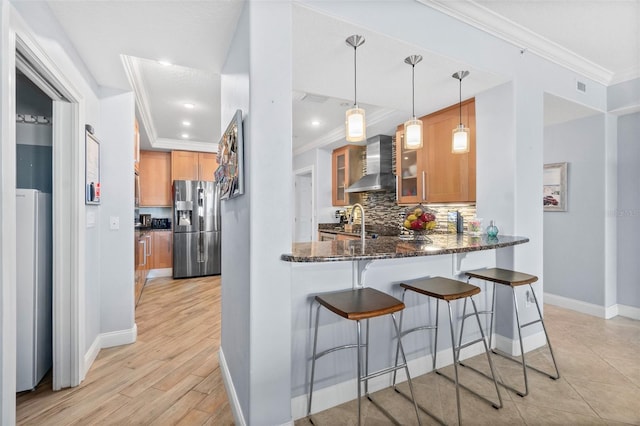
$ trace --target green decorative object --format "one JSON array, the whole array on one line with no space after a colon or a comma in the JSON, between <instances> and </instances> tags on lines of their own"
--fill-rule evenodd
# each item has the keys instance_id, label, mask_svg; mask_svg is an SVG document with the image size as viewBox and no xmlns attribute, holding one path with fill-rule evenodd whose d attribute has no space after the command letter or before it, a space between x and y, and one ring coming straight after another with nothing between
<instances>
[{"instance_id":1,"label":"green decorative object","mask_svg":"<svg viewBox=\"0 0 640 426\"><path fill-rule=\"evenodd\" d=\"M489 238L493 238L497 237L499 230L495 224L493 220L491 220L489 225L486 230L487 235Z\"/></svg>"}]
</instances>

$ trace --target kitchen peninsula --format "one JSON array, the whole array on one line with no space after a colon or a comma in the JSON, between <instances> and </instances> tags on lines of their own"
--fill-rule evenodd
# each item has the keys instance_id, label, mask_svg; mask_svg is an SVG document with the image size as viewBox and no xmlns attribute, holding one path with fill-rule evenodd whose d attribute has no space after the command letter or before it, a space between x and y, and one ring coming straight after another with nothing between
<instances>
[{"instance_id":1,"label":"kitchen peninsula","mask_svg":"<svg viewBox=\"0 0 640 426\"><path fill-rule=\"evenodd\" d=\"M357 285L372 287L401 299L402 293L398 283L428 276L441 276L458 279L464 270L493 267L513 259L515 246L529 242L528 237L500 235L496 238L480 235L434 233L429 236L431 242L406 240L396 236L383 236L362 240L345 240L293 243L291 252L280 255L282 260L290 263L292 271L291 302L292 327L291 331L292 415L297 419L305 416L313 338L313 298L316 294L347 289ZM316 389L314 393L314 413L356 398L356 389L354 372L355 356L354 351L339 351L319 361L316 367ZM356 338L353 324L323 310L320 320L319 350L351 342ZM403 339L412 377L431 372L430 347L433 337L428 334L415 333ZM389 344L393 335L389 321L380 320L376 326L372 327L370 353L371 370L391 364L395 346ZM425 299L407 295L403 321L409 326L425 320L426 311L433 318L436 309L425 311ZM445 339L438 339L438 366L451 363L450 346ZM478 309L483 310L490 305L491 292L483 292L475 297ZM390 386L389 378L379 377L370 381L369 388L373 391ZM480 352L473 346L462 351L463 358ZM465 337L476 339L477 328ZM462 307L456 307L455 317L460 318ZM440 322L447 323L443 316Z\"/></svg>"}]
</instances>

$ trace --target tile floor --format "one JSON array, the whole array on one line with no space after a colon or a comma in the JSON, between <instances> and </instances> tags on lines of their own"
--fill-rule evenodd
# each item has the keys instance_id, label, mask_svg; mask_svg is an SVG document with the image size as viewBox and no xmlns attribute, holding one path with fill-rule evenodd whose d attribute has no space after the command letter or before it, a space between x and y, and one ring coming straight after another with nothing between
<instances>
[{"instance_id":1,"label":"tile floor","mask_svg":"<svg viewBox=\"0 0 640 426\"><path fill-rule=\"evenodd\" d=\"M469 425L640 425L640 321L619 317L606 320L552 306L545 305L545 320L561 375L560 379L554 380L535 372L529 371L530 394L524 397L500 387L504 407L498 410L461 388L462 422ZM418 402L438 419L421 412L422 425L457 423L455 396L455 388L451 382L433 372L413 379ZM417 424L412 404L389 388L372 394L375 402L394 416L401 425ZM357 406L355 400L310 416L316 426L357 424ZM460 368L460 382L489 398L495 398L495 389L492 383L466 368ZM494 355L494 363L501 379L512 386L522 388L522 372L518 365ZM374 404L363 398L363 424L370 425L394 424ZM527 362L552 372L552 365L545 347L529 353ZM466 361L482 369L487 362L483 354ZM310 424L306 417L295 422L297 426ZM408 387L404 383L400 388L408 395ZM448 367L442 371L452 374L454 368Z\"/></svg>"}]
</instances>

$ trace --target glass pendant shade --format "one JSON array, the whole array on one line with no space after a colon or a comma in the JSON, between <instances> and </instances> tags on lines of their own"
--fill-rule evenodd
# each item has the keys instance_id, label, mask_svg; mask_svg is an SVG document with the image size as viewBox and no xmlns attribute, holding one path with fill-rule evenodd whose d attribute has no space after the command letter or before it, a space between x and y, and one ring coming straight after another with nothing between
<instances>
[{"instance_id":1,"label":"glass pendant shade","mask_svg":"<svg viewBox=\"0 0 640 426\"><path fill-rule=\"evenodd\" d=\"M346 142L358 142L362 141L366 139L366 126L365 113L364 109L359 108L356 106L346 111Z\"/></svg>"},{"instance_id":2,"label":"glass pendant shade","mask_svg":"<svg viewBox=\"0 0 640 426\"><path fill-rule=\"evenodd\" d=\"M422 137L422 121L417 119L414 117L404 123L404 145L405 149L417 149L422 148L423 144Z\"/></svg>"},{"instance_id":3,"label":"glass pendant shade","mask_svg":"<svg viewBox=\"0 0 640 426\"><path fill-rule=\"evenodd\" d=\"M423 144L423 134L422 130L423 125L421 120L416 119L415 110L415 65L419 63L422 59L422 55L412 55L405 58L404 62L412 67L412 118L408 120L404 123L404 149L410 150L422 148Z\"/></svg>"},{"instance_id":4,"label":"glass pendant shade","mask_svg":"<svg viewBox=\"0 0 640 426\"><path fill-rule=\"evenodd\" d=\"M459 124L458 127L453 130L452 145L452 153L456 154L469 153L469 135L470 129L463 126L463 124Z\"/></svg>"},{"instance_id":5,"label":"glass pendant shade","mask_svg":"<svg viewBox=\"0 0 640 426\"><path fill-rule=\"evenodd\" d=\"M469 75L469 71L460 71L453 74L452 77L459 80L459 116L460 120L458 126L452 131L452 148L451 152L454 154L463 154L469 152L470 138L470 130L462 125L462 107L461 84L463 79Z\"/></svg>"}]
</instances>

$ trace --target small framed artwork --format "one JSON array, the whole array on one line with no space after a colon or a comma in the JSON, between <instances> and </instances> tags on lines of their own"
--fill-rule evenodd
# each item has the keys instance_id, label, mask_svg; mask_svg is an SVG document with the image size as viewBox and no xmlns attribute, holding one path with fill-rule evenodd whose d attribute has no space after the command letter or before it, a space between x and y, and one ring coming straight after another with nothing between
<instances>
[{"instance_id":1,"label":"small framed artwork","mask_svg":"<svg viewBox=\"0 0 640 426\"><path fill-rule=\"evenodd\" d=\"M562 163L544 164L543 183L543 205L544 211L567 211L567 171L568 163Z\"/></svg>"},{"instance_id":2,"label":"small framed artwork","mask_svg":"<svg viewBox=\"0 0 640 426\"><path fill-rule=\"evenodd\" d=\"M242 110L237 110L222 136L218 145L217 158L219 165L214 175L220 189L220 196L221 200L227 200L238 196L244 194L244 158L243 154L244 146L242 115Z\"/></svg>"},{"instance_id":3,"label":"small framed artwork","mask_svg":"<svg viewBox=\"0 0 640 426\"><path fill-rule=\"evenodd\" d=\"M96 205L100 204L100 198L101 194L100 185L100 143L93 133L86 131L86 150L85 173L85 204L89 204Z\"/></svg>"}]
</instances>

